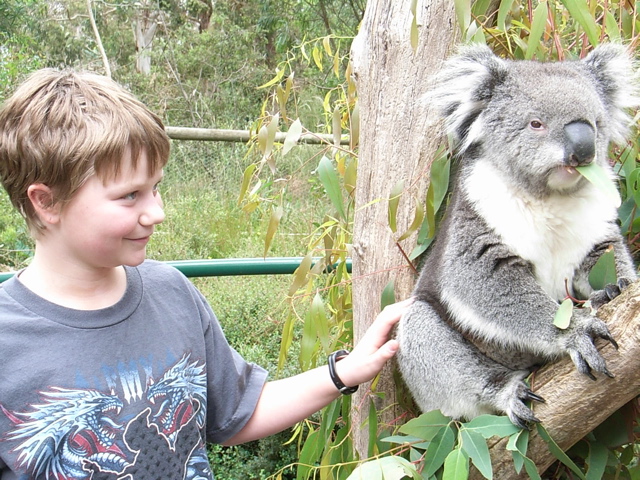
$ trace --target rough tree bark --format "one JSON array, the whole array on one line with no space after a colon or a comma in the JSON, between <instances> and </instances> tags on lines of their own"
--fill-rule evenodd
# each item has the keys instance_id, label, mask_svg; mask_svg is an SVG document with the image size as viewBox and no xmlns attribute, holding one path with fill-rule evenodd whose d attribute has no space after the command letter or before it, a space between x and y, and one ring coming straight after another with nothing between
<instances>
[{"instance_id":1,"label":"rough tree bark","mask_svg":"<svg viewBox=\"0 0 640 480\"><path fill-rule=\"evenodd\" d=\"M619 346L617 351L609 344L603 341L598 344L610 370L616 378L599 377L595 382L578 373L569 357L547 366L536 373L532 386L534 391L546 400L546 404L536 404L533 409L550 435L563 450L567 450L617 410L640 394L640 282L636 282L619 297L599 310L598 316L606 321ZM494 480L528 478L527 474L516 476L510 452L506 450L506 440L495 440L490 448L494 470ZM542 474L555 460L543 439L532 430L528 454ZM471 478L479 480L483 478L476 470Z\"/></svg>"},{"instance_id":2,"label":"rough tree bark","mask_svg":"<svg viewBox=\"0 0 640 480\"><path fill-rule=\"evenodd\" d=\"M450 51L454 40L454 3L449 0L419 1L416 13L419 34L417 48L413 50L410 37L412 19L411 0L369 0L360 30L352 46L351 59L358 88L361 128L353 248L354 332L357 341L380 310L381 293L390 280L394 280L396 299L409 297L415 277L400 249L411 250L416 238L410 238L398 246L395 240L410 225L415 209L415 199L423 202L428 184L428 170L439 141L437 133L428 134L427 125L434 122L434 115L420 98L427 91L430 78ZM355 447L361 458L367 458L368 429L362 427L369 410L369 389L364 385L354 397L352 416L355 433ZM378 411L386 409L383 421L390 422L397 415L394 383L391 364L383 371L376 390L385 393L385 399L376 399ZM398 234L394 236L388 225L388 200L392 186L404 179L406 189L398 210Z\"/></svg>"}]
</instances>

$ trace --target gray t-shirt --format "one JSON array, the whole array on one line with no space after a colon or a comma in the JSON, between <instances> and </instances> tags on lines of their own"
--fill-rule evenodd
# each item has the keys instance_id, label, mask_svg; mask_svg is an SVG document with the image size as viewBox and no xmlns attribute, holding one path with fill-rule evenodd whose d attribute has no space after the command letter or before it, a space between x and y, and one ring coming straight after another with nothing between
<instances>
[{"instance_id":1,"label":"gray t-shirt","mask_svg":"<svg viewBox=\"0 0 640 480\"><path fill-rule=\"evenodd\" d=\"M127 289L121 300L111 307L90 311L73 310L49 302L31 292L14 276L0 287L0 479L111 479L141 480L213 478L208 465L205 442L224 442L239 431L252 415L267 376L266 370L245 361L229 346L211 309L196 288L176 269L158 262L148 261L135 268L126 267Z\"/></svg>"}]
</instances>

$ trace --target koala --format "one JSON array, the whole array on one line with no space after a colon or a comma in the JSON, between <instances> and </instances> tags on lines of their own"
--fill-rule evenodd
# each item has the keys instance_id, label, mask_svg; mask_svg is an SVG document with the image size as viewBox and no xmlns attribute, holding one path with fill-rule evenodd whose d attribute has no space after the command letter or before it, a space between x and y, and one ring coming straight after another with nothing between
<instances>
[{"instance_id":1,"label":"koala","mask_svg":"<svg viewBox=\"0 0 640 480\"><path fill-rule=\"evenodd\" d=\"M557 62L513 61L497 57L485 46L467 46L446 62L428 99L439 109L456 156L457 172L454 177L450 200L438 234L424 261L413 294L415 301L398 325L398 367L420 410L440 409L445 415L464 420L485 413L506 414L514 424L524 428L538 421L526 402L545 400L531 391L524 381L534 368L569 354L578 371L595 380L594 373L612 376L593 342L600 337L617 346L606 325L586 308L575 308L568 329L559 329L552 323L560 302L568 296L591 300L594 307L604 304L637 278L633 261L617 224L617 202L590 183L574 167L597 163L615 179L607 154L610 142L623 143L631 120L626 110L639 104L632 62L622 46L606 43L581 60ZM601 255L613 245L618 282L602 291L592 291L587 275Z\"/></svg>"}]
</instances>

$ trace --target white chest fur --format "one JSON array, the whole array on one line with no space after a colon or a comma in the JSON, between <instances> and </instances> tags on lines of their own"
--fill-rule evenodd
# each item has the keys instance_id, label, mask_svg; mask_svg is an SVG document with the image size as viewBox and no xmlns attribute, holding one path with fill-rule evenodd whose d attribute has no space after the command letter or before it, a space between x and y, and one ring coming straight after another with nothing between
<instances>
[{"instance_id":1,"label":"white chest fur","mask_svg":"<svg viewBox=\"0 0 640 480\"><path fill-rule=\"evenodd\" d=\"M499 172L486 161L479 161L463 184L467 197L492 229L501 236L505 244L517 255L534 264L537 281L548 294L559 301L566 297L565 280L570 289L575 270L595 244L605 239L611 228L611 220L616 217L616 208L609 199L590 184L574 195L555 195L543 200L531 197L520 189L506 183Z\"/></svg>"}]
</instances>

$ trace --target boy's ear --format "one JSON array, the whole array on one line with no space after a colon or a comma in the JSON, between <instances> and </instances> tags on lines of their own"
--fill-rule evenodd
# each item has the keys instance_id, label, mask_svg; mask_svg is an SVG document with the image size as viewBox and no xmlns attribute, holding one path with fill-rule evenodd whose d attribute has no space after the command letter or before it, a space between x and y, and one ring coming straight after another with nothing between
<instances>
[{"instance_id":1,"label":"boy's ear","mask_svg":"<svg viewBox=\"0 0 640 480\"><path fill-rule=\"evenodd\" d=\"M55 201L54 195L50 187L41 183L29 185L27 190L27 194L35 212L39 218L45 225L49 224L53 224L57 222L59 218L60 210L59 202Z\"/></svg>"}]
</instances>

